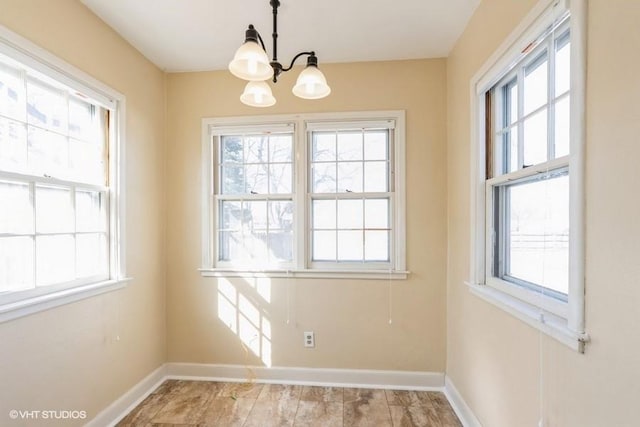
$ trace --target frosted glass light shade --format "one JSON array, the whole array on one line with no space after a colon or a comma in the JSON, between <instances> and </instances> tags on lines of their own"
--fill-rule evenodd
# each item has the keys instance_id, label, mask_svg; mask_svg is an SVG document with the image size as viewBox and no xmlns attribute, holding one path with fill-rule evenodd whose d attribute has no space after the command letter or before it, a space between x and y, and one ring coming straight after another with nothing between
<instances>
[{"instance_id":1,"label":"frosted glass light shade","mask_svg":"<svg viewBox=\"0 0 640 427\"><path fill-rule=\"evenodd\" d=\"M240 97L241 102L247 105L255 107L268 107L275 104L276 100L272 93L270 86L264 81L251 81L246 84L243 94Z\"/></svg>"},{"instance_id":2,"label":"frosted glass light shade","mask_svg":"<svg viewBox=\"0 0 640 427\"><path fill-rule=\"evenodd\" d=\"M254 41L246 41L236 52L234 57L228 67L230 72L237 77L245 80L254 81L262 81L270 79L273 75L273 68L271 67L269 59L263 48Z\"/></svg>"},{"instance_id":3,"label":"frosted glass light shade","mask_svg":"<svg viewBox=\"0 0 640 427\"><path fill-rule=\"evenodd\" d=\"M297 79L296 84L291 91L297 96L304 99L318 99L323 98L329 95L331 91L330 87L327 84L324 74L314 65L308 65L300 74Z\"/></svg>"}]
</instances>

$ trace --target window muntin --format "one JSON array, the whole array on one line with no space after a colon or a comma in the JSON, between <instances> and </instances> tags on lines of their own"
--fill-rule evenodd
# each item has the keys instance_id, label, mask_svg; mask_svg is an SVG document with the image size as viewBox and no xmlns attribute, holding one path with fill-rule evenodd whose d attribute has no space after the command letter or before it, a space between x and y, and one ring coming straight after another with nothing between
<instances>
[{"instance_id":1,"label":"window muntin","mask_svg":"<svg viewBox=\"0 0 640 427\"><path fill-rule=\"evenodd\" d=\"M236 134L222 134L216 137L217 183L215 200L218 211L216 231L217 235L217 260L219 264L254 266L282 266L290 264L293 260L294 240L293 226L294 216L293 187L293 132L253 132L249 128L246 133Z\"/></svg>"},{"instance_id":2,"label":"window muntin","mask_svg":"<svg viewBox=\"0 0 640 427\"><path fill-rule=\"evenodd\" d=\"M310 202L311 226L310 233L311 247L310 261L317 266L337 264L382 264L391 262L392 240L391 214L393 209L392 186L392 130L372 128L337 130L325 130L311 131L309 139L310 145Z\"/></svg>"},{"instance_id":3,"label":"window muntin","mask_svg":"<svg viewBox=\"0 0 640 427\"><path fill-rule=\"evenodd\" d=\"M488 92L495 103L491 112L495 130L489 151L493 155L493 170L487 170L488 236L493 236L487 255L487 283L491 285L499 281L541 293L561 301L567 301L569 290L569 168L569 59L570 37L567 19L553 30Z\"/></svg>"},{"instance_id":4,"label":"window muntin","mask_svg":"<svg viewBox=\"0 0 640 427\"><path fill-rule=\"evenodd\" d=\"M203 168L204 176L203 195L208 201L203 212L203 266L201 270L204 276L248 275L261 274L276 277L344 277L406 279L404 240L405 233L404 214L404 115L402 111L380 112L331 113L203 119ZM261 163L248 160L243 138L249 136L291 134L291 152L278 149L277 157L262 157L262 168L268 170L274 164L291 164L292 175L291 194L262 181L258 185L271 191L261 195L251 184L247 187L244 175L248 165ZM227 136L242 140L243 147L225 148L222 142ZM268 249L269 233L274 234L271 245L280 245L276 251ZM316 260L311 259L314 253L313 232L318 232L315 247ZM292 245L282 245L283 238L288 243L290 235ZM233 168L234 172L226 174L225 168ZM313 183L315 166L325 172L316 171ZM256 239L264 243L255 245ZM313 134L318 135L314 143Z\"/></svg>"},{"instance_id":5,"label":"window muntin","mask_svg":"<svg viewBox=\"0 0 640 427\"><path fill-rule=\"evenodd\" d=\"M0 207L0 288L2 300L12 301L21 298L19 291L28 291L29 295L46 293L57 289L101 281L109 279L111 262L109 212L110 195L107 159L108 147L108 110L90 98L44 74L4 54L0 54Z\"/></svg>"}]
</instances>

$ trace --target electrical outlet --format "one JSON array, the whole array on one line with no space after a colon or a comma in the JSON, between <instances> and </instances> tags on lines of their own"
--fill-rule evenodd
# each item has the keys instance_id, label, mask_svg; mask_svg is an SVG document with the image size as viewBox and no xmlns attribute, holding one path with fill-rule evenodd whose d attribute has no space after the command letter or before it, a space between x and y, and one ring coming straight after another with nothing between
<instances>
[{"instance_id":1,"label":"electrical outlet","mask_svg":"<svg viewBox=\"0 0 640 427\"><path fill-rule=\"evenodd\" d=\"M312 331L308 331L304 332L304 346L312 348L315 347L315 339L314 332Z\"/></svg>"}]
</instances>

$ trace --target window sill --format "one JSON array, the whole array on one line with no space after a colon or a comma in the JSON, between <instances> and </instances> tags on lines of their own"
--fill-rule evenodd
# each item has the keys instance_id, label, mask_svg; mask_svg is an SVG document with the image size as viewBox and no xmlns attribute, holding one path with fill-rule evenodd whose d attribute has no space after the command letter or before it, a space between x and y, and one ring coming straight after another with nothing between
<instances>
[{"instance_id":1,"label":"window sill","mask_svg":"<svg viewBox=\"0 0 640 427\"><path fill-rule=\"evenodd\" d=\"M109 280L85 285L63 290L0 305L0 323L12 320L46 310L119 289L124 288L131 278L123 278L116 280Z\"/></svg>"},{"instance_id":2,"label":"window sill","mask_svg":"<svg viewBox=\"0 0 640 427\"><path fill-rule=\"evenodd\" d=\"M371 270L246 270L223 268L201 268L199 270L204 277L233 277L256 278L264 277L269 278L300 278L323 279L362 279L395 280L405 280L411 272L407 271Z\"/></svg>"},{"instance_id":3,"label":"window sill","mask_svg":"<svg viewBox=\"0 0 640 427\"><path fill-rule=\"evenodd\" d=\"M516 298L485 285L477 284L473 284L465 282L471 293L484 300L503 310L536 329L546 334L567 346L577 352L584 353L584 346L589 340L589 336L585 333L578 333L568 328L566 319L551 314L546 312L542 314L539 308Z\"/></svg>"}]
</instances>

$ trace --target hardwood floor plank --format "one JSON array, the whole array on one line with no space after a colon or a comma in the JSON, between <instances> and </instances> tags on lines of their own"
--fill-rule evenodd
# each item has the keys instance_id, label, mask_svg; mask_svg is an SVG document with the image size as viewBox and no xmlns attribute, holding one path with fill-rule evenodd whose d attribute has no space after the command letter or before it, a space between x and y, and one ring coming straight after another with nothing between
<instances>
[{"instance_id":1,"label":"hardwood floor plank","mask_svg":"<svg viewBox=\"0 0 640 427\"><path fill-rule=\"evenodd\" d=\"M435 409L427 406L389 406L394 427L443 427L440 419Z\"/></svg>"},{"instance_id":2,"label":"hardwood floor plank","mask_svg":"<svg viewBox=\"0 0 640 427\"><path fill-rule=\"evenodd\" d=\"M218 396L221 397L250 398L257 398L263 388L263 384L251 383L223 383L224 385L221 391Z\"/></svg>"},{"instance_id":3,"label":"hardwood floor plank","mask_svg":"<svg viewBox=\"0 0 640 427\"><path fill-rule=\"evenodd\" d=\"M255 399L249 398L216 397L209 401L206 408L201 417L198 427L210 427L215 426L236 427L241 427L246 420L255 402Z\"/></svg>"},{"instance_id":4,"label":"hardwood floor plank","mask_svg":"<svg viewBox=\"0 0 640 427\"><path fill-rule=\"evenodd\" d=\"M328 387L308 386L304 386L299 400L309 401L324 402L338 402L342 403L344 400L344 389L340 387Z\"/></svg>"},{"instance_id":5,"label":"hardwood floor plank","mask_svg":"<svg viewBox=\"0 0 640 427\"><path fill-rule=\"evenodd\" d=\"M369 401L374 400L381 400L386 401L385 391L380 389L351 388L344 388L344 403L351 402L361 400Z\"/></svg>"},{"instance_id":6,"label":"hardwood floor plank","mask_svg":"<svg viewBox=\"0 0 640 427\"><path fill-rule=\"evenodd\" d=\"M243 427L287 427L292 426L294 421L298 404L298 400L256 400Z\"/></svg>"},{"instance_id":7,"label":"hardwood floor plank","mask_svg":"<svg viewBox=\"0 0 640 427\"><path fill-rule=\"evenodd\" d=\"M307 401L301 400L298 405L297 412L295 417L294 426L299 427L343 427L343 402Z\"/></svg>"},{"instance_id":8,"label":"hardwood floor plank","mask_svg":"<svg viewBox=\"0 0 640 427\"><path fill-rule=\"evenodd\" d=\"M392 421L390 415L389 408L385 400L381 399L361 399L344 403L344 426L381 427L388 427L392 426Z\"/></svg>"},{"instance_id":9,"label":"hardwood floor plank","mask_svg":"<svg viewBox=\"0 0 640 427\"><path fill-rule=\"evenodd\" d=\"M116 426L121 427L140 426L149 423L154 416L168 403L169 398L163 394L151 394L119 422Z\"/></svg>"},{"instance_id":10,"label":"hardwood floor plank","mask_svg":"<svg viewBox=\"0 0 640 427\"><path fill-rule=\"evenodd\" d=\"M266 384L262 389L257 399L260 400L293 400L297 401L300 397L302 390L302 386L294 385Z\"/></svg>"},{"instance_id":11,"label":"hardwood floor plank","mask_svg":"<svg viewBox=\"0 0 640 427\"><path fill-rule=\"evenodd\" d=\"M166 405L151 419L152 423L185 424L197 424L200 420L210 398L210 396L205 394L196 395L187 393L173 395Z\"/></svg>"}]
</instances>

